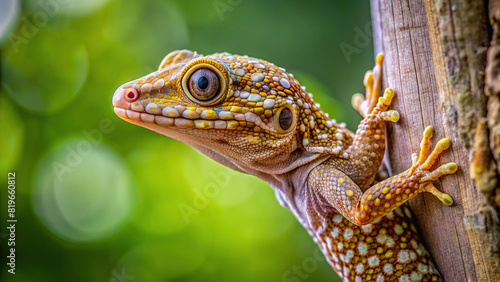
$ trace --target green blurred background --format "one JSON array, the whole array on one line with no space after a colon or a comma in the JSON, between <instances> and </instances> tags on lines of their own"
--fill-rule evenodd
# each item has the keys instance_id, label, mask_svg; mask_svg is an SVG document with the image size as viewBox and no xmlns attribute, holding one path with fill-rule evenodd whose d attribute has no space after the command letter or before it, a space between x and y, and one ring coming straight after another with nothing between
<instances>
[{"instance_id":1,"label":"green blurred background","mask_svg":"<svg viewBox=\"0 0 500 282\"><path fill-rule=\"evenodd\" d=\"M0 6L1 71L0 106L0 172L2 176L0 239L1 281L325 281L340 280L323 258L317 256L317 248L308 234L289 211L278 204L270 187L262 181L227 169L179 142L125 122L115 116L111 103L112 94L119 85L154 71L165 55L176 49L190 49L206 54L224 51L266 59L292 72L331 116L355 129L361 117L350 107L351 94L363 91L362 79L365 71L372 67L373 61L369 5L367 1L265 1L221 0L198 1L38 0L28 1L2 0ZM16 275L7 273L7 172L16 172Z\"/></svg>"}]
</instances>

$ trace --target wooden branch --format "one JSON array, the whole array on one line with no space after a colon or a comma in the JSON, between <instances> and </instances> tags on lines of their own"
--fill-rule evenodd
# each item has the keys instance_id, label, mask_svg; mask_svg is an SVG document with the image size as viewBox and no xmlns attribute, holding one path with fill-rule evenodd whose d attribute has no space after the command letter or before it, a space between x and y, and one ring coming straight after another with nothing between
<instances>
[{"instance_id":1,"label":"wooden branch","mask_svg":"<svg viewBox=\"0 0 500 282\"><path fill-rule=\"evenodd\" d=\"M442 191L451 195L456 203L451 207L445 206L432 195L423 194L410 201L410 205L415 215L429 250L446 281L500 281L500 272L497 257L493 255L488 244L495 238L478 229L497 225L487 219L494 219L496 212L493 208L486 217L483 209L486 201L471 179L469 156L479 120L486 116L486 97L484 93L484 71L486 63L486 52L489 40L485 1L471 0L427 0L423 1L381 0L372 0L372 16L376 52L384 52L384 85L394 89L397 95L392 107L401 113L400 123L388 126L389 155L392 169L395 174L403 171L411 166L411 153L418 153L423 130L428 124L434 127L433 145L442 137L449 137L453 145L440 159L440 164L455 161L460 168L456 175L444 177L435 185Z\"/></svg>"}]
</instances>

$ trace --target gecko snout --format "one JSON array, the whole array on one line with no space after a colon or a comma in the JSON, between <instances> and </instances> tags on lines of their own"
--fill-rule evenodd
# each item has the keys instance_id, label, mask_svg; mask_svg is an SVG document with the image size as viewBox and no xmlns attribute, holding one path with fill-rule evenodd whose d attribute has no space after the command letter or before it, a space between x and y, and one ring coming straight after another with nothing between
<instances>
[{"instance_id":1,"label":"gecko snout","mask_svg":"<svg viewBox=\"0 0 500 282\"><path fill-rule=\"evenodd\" d=\"M131 103L137 100L139 97L138 91L132 88L133 89L126 89L124 92L123 96L126 101L130 103Z\"/></svg>"},{"instance_id":2,"label":"gecko snout","mask_svg":"<svg viewBox=\"0 0 500 282\"><path fill-rule=\"evenodd\" d=\"M130 109L130 104L134 102L139 99L139 92L133 88L125 89L121 87L115 91L115 92L112 99L113 101L113 106L117 108L126 109Z\"/></svg>"}]
</instances>

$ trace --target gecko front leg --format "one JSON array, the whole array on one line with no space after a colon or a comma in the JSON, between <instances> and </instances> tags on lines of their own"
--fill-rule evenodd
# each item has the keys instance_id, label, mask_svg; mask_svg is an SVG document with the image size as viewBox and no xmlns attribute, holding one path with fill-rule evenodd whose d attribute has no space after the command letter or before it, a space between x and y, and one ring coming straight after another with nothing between
<instances>
[{"instance_id":1,"label":"gecko front leg","mask_svg":"<svg viewBox=\"0 0 500 282\"><path fill-rule=\"evenodd\" d=\"M432 135L432 126L425 129L419 158L414 155L412 167L406 171L385 180L371 187L363 193L359 186L351 180L349 176L336 168L328 161L317 167L309 175L309 184L312 190L317 193L339 212L353 223L360 225L370 223L383 216L418 194L424 192L430 192L447 205L451 205L453 202L450 196L439 191L433 186L432 181L442 176L455 173L458 167L456 163L447 163L431 171L430 169L440 154L450 146L450 139L444 138L439 141L430 155L428 153L428 142Z\"/></svg>"},{"instance_id":2,"label":"gecko front leg","mask_svg":"<svg viewBox=\"0 0 500 282\"><path fill-rule=\"evenodd\" d=\"M385 90L384 96L380 98L382 78L382 72L383 54L378 54L375 67L366 73L363 82L366 89L365 97L361 94L354 94L352 102L354 107L364 118L358 127L356 134L352 143L347 151L348 159L340 159L336 160L335 165L339 170L349 175L350 179L364 191L372 184L377 172L378 172L385 153L385 121L397 122L399 119L399 112L392 110L388 110L394 96L394 92L389 88Z\"/></svg>"}]
</instances>

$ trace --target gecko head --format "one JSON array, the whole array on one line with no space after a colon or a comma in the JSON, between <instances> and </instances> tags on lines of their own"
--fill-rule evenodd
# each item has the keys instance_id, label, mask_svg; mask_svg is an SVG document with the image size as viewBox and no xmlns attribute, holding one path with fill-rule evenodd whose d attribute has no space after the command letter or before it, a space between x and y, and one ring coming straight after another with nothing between
<instances>
[{"instance_id":1,"label":"gecko head","mask_svg":"<svg viewBox=\"0 0 500 282\"><path fill-rule=\"evenodd\" d=\"M280 173L288 171L323 154L338 154L346 144L351 135L324 114L314 102L311 97L291 74L269 62L258 59L224 53L205 56L186 50L169 53L161 63L158 71L120 86L112 97L115 113L122 119L181 141L224 164L245 171L253 170Z\"/></svg>"}]
</instances>

